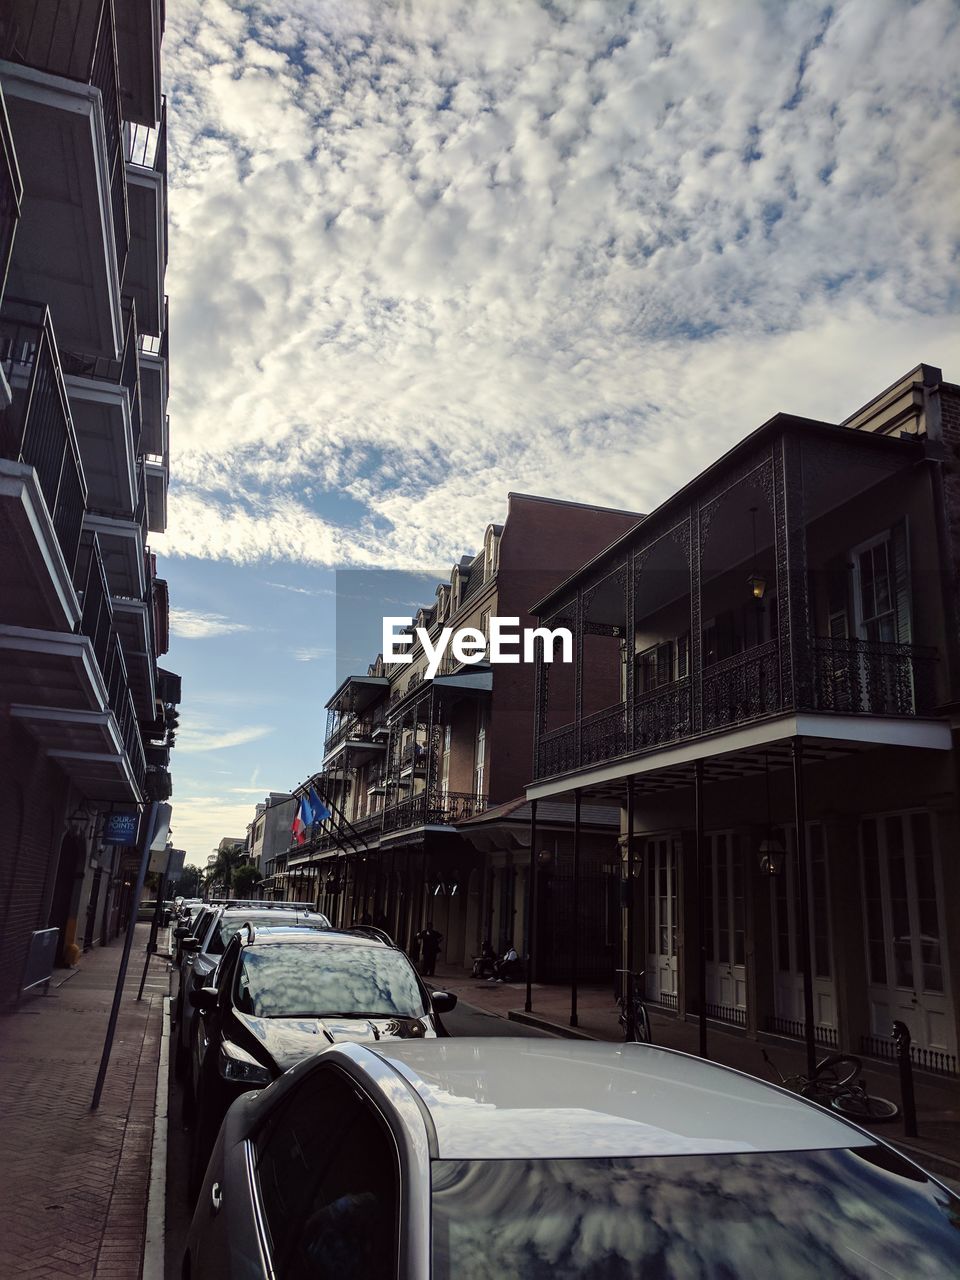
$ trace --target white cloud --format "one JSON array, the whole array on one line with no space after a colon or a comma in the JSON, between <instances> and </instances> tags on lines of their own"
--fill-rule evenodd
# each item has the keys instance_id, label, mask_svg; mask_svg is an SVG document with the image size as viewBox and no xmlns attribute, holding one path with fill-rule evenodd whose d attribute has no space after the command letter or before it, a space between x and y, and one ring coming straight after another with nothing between
<instances>
[{"instance_id":1,"label":"white cloud","mask_svg":"<svg viewBox=\"0 0 960 1280\"><path fill-rule=\"evenodd\" d=\"M185 639L201 639L215 637L250 630L248 625L228 620L225 616L213 613L205 613L175 608L170 608L170 633Z\"/></svg>"},{"instance_id":2,"label":"white cloud","mask_svg":"<svg viewBox=\"0 0 960 1280\"><path fill-rule=\"evenodd\" d=\"M309 662L322 659L331 656L334 651L329 648L319 647L301 647L293 650L293 655L296 661L301 662Z\"/></svg>"},{"instance_id":3,"label":"white cloud","mask_svg":"<svg viewBox=\"0 0 960 1280\"><path fill-rule=\"evenodd\" d=\"M268 725L239 726L235 728L227 729L208 727L202 722L190 717L177 737L177 753L217 751L245 745L255 741L273 732L274 726Z\"/></svg>"},{"instance_id":4,"label":"white cloud","mask_svg":"<svg viewBox=\"0 0 960 1280\"><path fill-rule=\"evenodd\" d=\"M445 563L473 545L511 488L646 510L777 409L837 420L922 359L947 366L958 346L954 197L960 170L954 75L960 49L957 8L946 0L843 0L829 9L816 2L623 6L596 4L382 3L266 0L241 12L218 0L185 0L169 15L165 49L172 97L171 254L169 277L176 370L171 401L174 457L167 553L246 562L274 559L322 565Z\"/></svg>"}]
</instances>

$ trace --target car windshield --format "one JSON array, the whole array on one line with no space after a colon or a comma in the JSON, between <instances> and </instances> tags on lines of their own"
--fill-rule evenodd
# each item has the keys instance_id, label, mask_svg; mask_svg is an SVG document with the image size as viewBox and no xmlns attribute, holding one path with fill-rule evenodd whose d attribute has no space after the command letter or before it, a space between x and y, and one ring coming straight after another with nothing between
<instances>
[{"instance_id":1,"label":"car windshield","mask_svg":"<svg viewBox=\"0 0 960 1280\"><path fill-rule=\"evenodd\" d=\"M904 1280L960 1275L960 1201L883 1147L842 1150L614 1159L490 1160L441 1160L433 1162L433 1274L439 1280L478 1280L493 1275L526 1280L653 1278L660 1280L802 1280L817 1276Z\"/></svg>"},{"instance_id":2,"label":"car windshield","mask_svg":"<svg viewBox=\"0 0 960 1280\"><path fill-rule=\"evenodd\" d=\"M226 945L238 930L248 923L257 926L280 926L318 929L327 927L325 918L317 914L307 916L303 913L271 911L273 912L252 912L221 919L210 940L207 950L209 954L218 955L224 952Z\"/></svg>"},{"instance_id":3,"label":"car windshield","mask_svg":"<svg viewBox=\"0 0 960 1280\"><path fill-rule=\"evenodd\" d=\"M413 967L403 953L385 946L368 946L343 943L327 945L301 945L292 942L245 950L238 978L237 1007L242 1011L261 1017L325 1016L420 1017L426 1012L423 994Z\"/></svg>"}]
</instances>

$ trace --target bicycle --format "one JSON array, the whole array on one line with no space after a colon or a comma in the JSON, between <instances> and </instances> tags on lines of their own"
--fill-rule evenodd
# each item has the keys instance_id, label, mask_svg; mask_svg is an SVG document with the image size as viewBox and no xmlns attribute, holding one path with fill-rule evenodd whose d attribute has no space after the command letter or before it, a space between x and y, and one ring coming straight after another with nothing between
<instances>
[{"instance_id":1,"label":"bicycle","mask_svg":"<svg viewBox=\"0 0 960 1280\"><path fill-rule=\"evenodd\" d=\"M784 1076L763 1048L762 1053L764 1061L776 1074L781 1085L820 1105L833 1110L850 1119L876 1123L895 1119L899 1114L899 1106L889 1099L869 1094L860 1074L862 1062L853 1055L831 1054L817 1063L811 1076L799 1072L789 1076Z\"/></svg>"},{"instance_id":2,"label":"bicycle","mask_svg":"<svg viewBox=\"0 0 960 1280\"><path fill-rule=\"evenodd\" d=\"M618 1020L624 1031L624 1041L653 1044L649 1016L641 996L639 984L644 975L644 970L637 973L627 969L617 969L617 973L624 976L625 980L621 986L621 992L617 1002L619 1010Z\"/></svg>"}]
</instances>

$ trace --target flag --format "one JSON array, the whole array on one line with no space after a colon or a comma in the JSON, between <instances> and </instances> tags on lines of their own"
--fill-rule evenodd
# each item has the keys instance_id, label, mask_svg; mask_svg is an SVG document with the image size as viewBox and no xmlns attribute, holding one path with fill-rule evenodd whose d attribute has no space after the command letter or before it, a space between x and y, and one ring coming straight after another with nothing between
<instances>
[{"instance_id":1,"label":"flag","mask_svg":"<svg viewBox=\"0 0 960 1280\"><path fill-rule=\"evenodd\" d=\"M314 788L310 786L309 793L309 797L313 812L313 820L316 822L322 822L332 817L331 810L322 802Z\"/></svg>"},{"instance_id":2,"label":"flag","mask_svg":"<svg viewBox=\"0 0 960 1280\"><path fill-rule=\"evenodd\" d=\"M304 829L298 806L291 827L291 834L294 841L298 844L303 843L304 835L303 836Z\"/></svg>"},{"instance_id":3,"label":"flag","mask_svg":"<svg viewBox=\"0 0 960 1280\"><path fill-rule=\"evenodd\" d=\"M314 819L313 811L309 800L306 794L301 796L299 811L299 817L301 826L301 830L298 836L298 843L304 843L307 837L307 830L313 825Z\"/></svg>"}]
</instances>

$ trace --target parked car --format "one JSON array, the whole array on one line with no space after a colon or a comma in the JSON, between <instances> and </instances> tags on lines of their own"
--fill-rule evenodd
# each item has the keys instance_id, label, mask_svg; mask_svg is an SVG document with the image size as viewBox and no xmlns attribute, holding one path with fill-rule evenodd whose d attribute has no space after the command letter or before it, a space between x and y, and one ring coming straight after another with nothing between
<instances>
[{"instance_id":1,"label":"parked car","mask_svg":"<svg viewBox=\"0 0 960 1280\"><path fill-rule=\"evenodd\" d=\"M193 1034L192 1077L195 1118L193 1129L193 1183L197 1186L226 1110L240 1093L267 1085L282 1073L327 1045L349 1041L379 1042L394 1039L424 1039L447 1035L440 1015L456 1006L456 996L445 992L429 993L407 956L374 929L315 932L256 922L235 932L213 977L216 984L194 991L193 999L199 1011Z\"/></svg>"},{"instance_id":2,"label":"parked car","mask_svg":"<svg viewBox=\"0 0 960 1280\"><path fill-rule=\"evenodd\" d=\"M196 931L180 938L180 979L174 1013L175 1041L175 1073L181 1075L188 1064L191 1035L196 1019L196 1011L190 1001L190 993L204 986L217 966L231 937L246 921L258 925L283 923L314 929L330 929L330 923L326 916L300 904L258 902L249 904L208 906L196 922Z\"/></svg>"},{"instance_id":3,"label":"parked car","mask_svg":"<svg viewBox=\"0 0 960 1280\"><path fill-rule=\"evenodd\" d=\"M461 1039L339 1044L306 1060L261 1092L246 1094L230 1108L215 1145L189 1231L182 1271L184 1278L335 1277L340 1280L474 1280L495 1275L530 1280L610 1276L857 1277L936 1277L960 1274L960 1198L871 1134L780 1088L691 1056L646 1045L518 1039Z\"/></svg>"}]
</instances>

